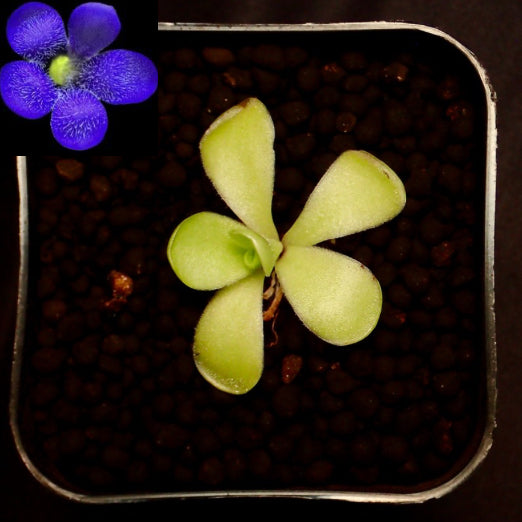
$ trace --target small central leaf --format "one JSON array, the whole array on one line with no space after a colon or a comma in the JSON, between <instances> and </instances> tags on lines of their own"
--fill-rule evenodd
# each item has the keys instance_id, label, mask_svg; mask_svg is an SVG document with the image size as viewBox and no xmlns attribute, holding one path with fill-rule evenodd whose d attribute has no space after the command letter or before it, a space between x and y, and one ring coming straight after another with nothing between
<instances>
[{"instance_id":1,"label":"small central leaf","mask_svg":"<svg viewBox=\"0 0 522 522\"><path fill-rule=\"evenodd\" d=\"M234 231L230 234L233 241L237 244L240 249L243 249L243 258L246 266L253 270L261 265L266 277L270 275L282 250L282 244L278 241L273 240L268 241L251 230L247 229L240 232Z\"/></svg>"},{"instance_id":2,"label":"small central leaf","mask_svg":"<svg viewBox=\"0 0 522 522\"><path fill-rule=\"evenodd\" d=\"M241 233L233 232L232 231L231 236L233 242L236 243L242 254L244 264L249 269L253 270L257 268L261 265L261 261L257 252L254 244L252 240L247 236Z\"/></svg>"}]
</instances>

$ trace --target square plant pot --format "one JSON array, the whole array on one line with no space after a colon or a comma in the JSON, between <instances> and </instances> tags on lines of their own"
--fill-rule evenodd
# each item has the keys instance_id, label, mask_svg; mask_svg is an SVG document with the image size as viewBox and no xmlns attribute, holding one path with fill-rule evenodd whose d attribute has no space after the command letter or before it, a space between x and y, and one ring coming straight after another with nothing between
<instances>
[{"instance_id":1,"label":"square plant pot","mask_svg":"<svg viewBox=\"0 0 522 522\"><path fill-rule=\"evenodd\" d=\"M154 157L53 157L18 157L21 265L10 413L14 437L23 462L41 483L65 497L91 503L194 497L260 497L324 498L371 502L419 502L446 494L460 484L482 463L492 443L496 401L493 277L496 130L494 96L483 69L471 53L447 35L429 27L400 23L288 26L215 26L160 24L159 153ZM402 213L387 224L324 245L367 264L381 283L385 303L377 327L366 339L349 347L334 347L316 338L301 324L284 299L274 322L266 325L265 367L259 384L241 397L216 390L195 370L191 346L195 326L210 294L187 289L174 275L166 258L166 244L176 225L187 216L202 210L229 212L202 171L198 143L208 125L225 110L249 97L258 97L274 118L276 166L273 206L274 221L281 232L294 220L311 190L338 154L349 149L365 149L388 163L404 181L408 200ZM119 284L130 284L123 296L118 293ZM298 363L285 373L290 360Z\"/></svg>"}]
</instances>

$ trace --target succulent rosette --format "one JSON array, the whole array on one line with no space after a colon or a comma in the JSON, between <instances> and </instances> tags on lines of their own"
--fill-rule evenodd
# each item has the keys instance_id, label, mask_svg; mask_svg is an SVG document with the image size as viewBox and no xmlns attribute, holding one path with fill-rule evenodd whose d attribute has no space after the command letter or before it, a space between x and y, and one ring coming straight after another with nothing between
<instances>
[{"instance_id":1,"label":"succulent rosette","mask_svg":"<svg viewBox=\"0 0 522 522\"><path fill-rule=\"evenodd\" d=\"M404 207L406 196L401 179L384 163L365 151L348 151L340 155L319 181L295 222L281 239L272 218L272 201L275 169L274 126L267 108L257 99L251 98L223 113L207 130L199 144L204 170L219 194L240 221L213 212L201 212L188 217L177 226L169 241L167 253L172 268L182 282L195 290L217 290L203 312L195 331L193 353L196 366L205 379L221 390L236 394L246 393L256 385L262 375L264 356L263 298L266 277L274 279L302 323L318 337L331 344L341 346L356 343L371 333L378 321L382 307L382 294L380 284L369 269L356 260L317 244L375 227L395 217Z\"/></svg>"},{"instance_id":2,"label":"succulent rosette","mask_svg":"<svg viewBox=\"0 0 522 522\"><path fill-rule=\"evenodd\" d=\"M13 12L7 21L7 38L12 50L24 59L7 63L0 71L0 93L6 105L16 114L28 119L39 119L51 113L50 126L55 139L64 147L74 150L87 150L97 145L104 139L108 126L108 118L104 103L117 105L143 102L156 91L158 80L157 70L153 62L141 53L123 49L105 50L117 37L121 28L119 17L112 6L94 2L81 4L72 11L66 27L59 13L52 7L40 2L29 2L22 5Z\"/></svg>"}]
</instances>

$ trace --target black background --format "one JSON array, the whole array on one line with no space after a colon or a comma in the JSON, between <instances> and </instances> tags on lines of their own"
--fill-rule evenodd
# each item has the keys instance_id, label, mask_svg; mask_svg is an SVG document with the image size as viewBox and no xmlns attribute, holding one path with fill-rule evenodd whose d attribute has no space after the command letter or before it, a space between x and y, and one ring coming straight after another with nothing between
<instances>
[{"instance_id":1,"label":"black background","mask_svg":"<svg viewBox=\"0 0 522 522\"><path fill-rule=\"evenodd\" d=\"M32 478L18 458L9 432L7 409L12 328L15 308L16 258L16 181L6 156L0 176L0 218L3 230L0 236L0 252L4 253L0 282L2 313L0 321L0 404L2 411L0 430L0 520L17 521L157 520L161 517L172 519L206 516L290 518L295 521L305 516L334 520L340 516L344 520L386 520L396 517L403 521L489 521L522 522L522 345L521 255L522 233L521 195L522 191L522 149L520 142L522 127L522 3L518 0L452 0L434 0L419 2L412 0L318 0L305 2L294 0L223 0L218 2L198 0L159 0L159 16L160 21L239 23L277 23L387 21L401 20L433 26L443 30L471 49L487 70L498 99L498 156L496 239L496 299L498 354L498 393L497 424L493 447L485 461L467 482L446 496L418 505L380 505L318 501L262 500L162 501L133 505L93 506L66 501L47 491ZM0 118L4 128L9 126L2 112ZM6 154L15 154L18 150L10 149ZM139 23L147 23L143 15Z\"/></svg>"}]
</instances>

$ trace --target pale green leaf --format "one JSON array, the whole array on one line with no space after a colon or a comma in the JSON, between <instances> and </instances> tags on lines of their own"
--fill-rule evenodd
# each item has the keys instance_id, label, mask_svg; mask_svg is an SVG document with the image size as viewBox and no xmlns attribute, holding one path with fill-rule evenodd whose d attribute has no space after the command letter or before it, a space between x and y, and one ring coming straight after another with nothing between
<instances>
[{"instance_id":1,"label":"pale green leaf","mask_svg":"<svg viewBox=\"0 0 522 522\"><path fill-rule=\"evenodd\" d=\"M264 277L262 272L258 271L248 277L218 291L209 302L202 315L196 329L193 350L195 363L202 376L216 388L232 394L244 394L254 387L262 374L264 347L262 310L262 298Z\"/></svg>"},{"instance_id":2,"label":"pale green leaf","mask_svg":"<svg viewBox=\"0 0 522 522\"><path fill-rule=\"evenodd\" d=\"M204 135L200 143L201 158L206 173L220 195L234 213L250 228L266 238L278 240L278 234L272 219L272 198L273 194L275 157L273 145L275 132L271 117L265 106L258 99L250 98L230 109L217 118Z\"/></svg>"},{"instance_id":3,"label":"pale green leaf","mask_svg":"<svg viewBox=\"0 0 522 522\"><path fill-rule=\"evenodd\" d=\"M275 262L281 251L282 247L278 241L268 241L234 219L211 212L202 212L193 215L186 219L176 228L169 241L167 249L167 255L172 268L180 280L189 287L199 290L214 290L233 283L247 276L261 267L266 276L270 275Z\"/></svg>"},{"instance_id":4,"label":"pale green leaf","mask_svg":"<svg viewBox=\"0 0 522 522\"><path fill-rule=\"evenodd\" d=\"M370 334L377 324L382 308L382 293L379 283L369 269L357 261L339 253L315 246L288 246L276 264L276 273L285 296L304 325L320 338L334 345L346 345L358 342Z\"/></svg>"},{"instance_id":5,"label":"pale green leaf","mask_svg":"<svg viewBox=\"0 0 522 522\"><path fill-rule=\"evenodd\" d=\"M345 236L378 226L394 217L403 209L406 199L405 189L400 179L389 166L372 155L363 151L347 151L338 157L323 176L311 194L303 210L283 239L284 244L307 246L314 245L326 240Z\"/></svg>"}]
</instances>

